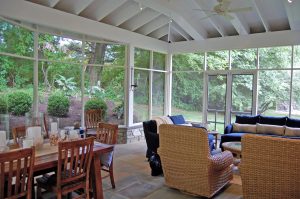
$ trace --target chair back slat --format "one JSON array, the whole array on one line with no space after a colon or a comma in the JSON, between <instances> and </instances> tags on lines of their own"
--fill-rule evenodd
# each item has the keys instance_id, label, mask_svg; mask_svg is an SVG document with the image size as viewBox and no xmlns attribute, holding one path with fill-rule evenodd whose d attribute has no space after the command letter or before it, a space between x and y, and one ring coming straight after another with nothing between
<instances>
[{"instance_id":1,"label":"chair back slat","mask_svg":"<svg viewBox=\"0 0 300 199\"><path fill-rule=\"evenodd\" d=\"M100 109L92 109L94 110L89 110L85 111L85 126L87 129L96 128L97 128L97 124L102 121L102 110Z\"/></svg>"},{"instance_id":2,"label":"chair back slat","mask_svg":"<svg viewBox=\"0 0 300 199\"><path fill-rule=\"evenodd\" d=\"M57 178L57 189L64 193L64 186L67 187L66 185L76 182L81 183L81 187L84 188L86 187L86 183L89 183L89 174L91 162L93 151L93 140L94 140L91 136L90 138L84 139L75 140L66 142L59 142L59 155L58 159Z\"/></svg>"},{"instance_id":3,"label":"chair back slat","mask_svg":"<svg viewBox=\"0 0 300 199\"><path fill-rule=\"evenodd\" d=\"M5 198L9 199L22 197L26 195L27 199L31 198L31 189L32 185L33 169L35 156L34 147L32 148L6 152L0 154L0 166L1 170L0 175L0 198Z\"/></svg>"},{"instance_id":4,"label":"chair back slat","mask_svg":"<svg viewBox=\"0 0 300 199\"><path fill-rule=\"evenodd\" d=\"M96 136L96 140L99 142L107 144L116 144L117 141L118 125L115 124L101 123L102 122L98 123L97 133Z\"/></svg>"}]
</instances>

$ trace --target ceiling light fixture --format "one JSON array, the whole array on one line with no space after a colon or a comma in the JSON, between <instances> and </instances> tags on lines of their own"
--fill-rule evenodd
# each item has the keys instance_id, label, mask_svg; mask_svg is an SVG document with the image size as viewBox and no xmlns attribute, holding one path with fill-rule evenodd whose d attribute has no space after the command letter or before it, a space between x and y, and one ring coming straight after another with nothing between
<instances>
[{"instance_id":1,"label":"ceiling light fixture","mask_svg":"<svg viewBox=\"0 0 300 199\"><path fill-rule=\"evenodd\" d=\"M292 0L286 0L289 2L287 3L292 3L294 1Z\"/></svg>"}]
</instances>

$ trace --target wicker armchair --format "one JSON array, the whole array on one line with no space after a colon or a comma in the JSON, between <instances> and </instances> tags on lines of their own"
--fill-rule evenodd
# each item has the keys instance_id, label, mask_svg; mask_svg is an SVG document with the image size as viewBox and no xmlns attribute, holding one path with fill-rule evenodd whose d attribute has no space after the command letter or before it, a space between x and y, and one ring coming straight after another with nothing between
<instances>
[{"instance_id":1,"label":"wicker armchair","mask_svg":"<svg viewBox=\"0 0 300 199\"><path fill-rule=\"evenodd\" d=\"M211 197L216 194L219 190L232 180L233 176L231 166L233 162L233 157L229 150L212 156L210 153L208 141L208 135L205 129L185 126L181 126L162 124L159 129L160 135L160 145L158 152L161 158L166 185L189 193L207 197Z\"/></svg>"},{"instance_id":2,"label":"wicker armchair","mask_svg":"<svg viewBox=\"0 0 300 199\"><path fill-rule=\"evenodd\" d=\"M300 198L300 140L296 140L284 138L276 138L268 136L250 135L246 135L242 137L242 159L239 166L242 180L243 198L248 199L272 198L289 199L293 199Z\"/></svg>"}]
</instances>

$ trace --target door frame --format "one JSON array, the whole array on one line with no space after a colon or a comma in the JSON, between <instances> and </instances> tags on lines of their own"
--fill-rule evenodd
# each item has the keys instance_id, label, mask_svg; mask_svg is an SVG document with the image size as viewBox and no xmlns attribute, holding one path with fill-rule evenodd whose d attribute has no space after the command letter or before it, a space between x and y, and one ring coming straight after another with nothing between
<instances>
[{"instance_id":1,"label":"door frame","mask_svg":"<svg viewBox=\"0 0 300 199\"><path fill-rule=\"evenodd\" d=\"M205 85L203 89L204 89L203 102L203 123L207 123L208 98L208 78L209 76L222 75L226 75L227 79L226 86L225 117L225 126L231 123L232 98L232 85L233 75L253 75L252 87L253 91L252 100L252 114L256 115L257 113L258 92L258 74L257 70L232 70L230 71L206 71L204 72L203 85Z\"/></svg>"}]
</instances>

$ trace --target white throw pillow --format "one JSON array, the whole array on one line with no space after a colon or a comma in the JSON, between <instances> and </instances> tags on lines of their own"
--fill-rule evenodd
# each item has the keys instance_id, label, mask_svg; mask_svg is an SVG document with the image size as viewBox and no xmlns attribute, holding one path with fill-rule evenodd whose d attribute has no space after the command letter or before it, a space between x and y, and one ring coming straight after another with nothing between
<instances>
[{"instance_id":1,"label":"white throw pillow","mask_svg":"<svg viewBox=\"0 0 300 199\"><path fill-rule=\"evenodd\" d=\"M256 133L256 125L244 124L234 123L233 126L233 132L239 132L252 133Z\"/></svg>"},{"instance_id":2,"label":"white throw pillow","mask_svg":"<svg viewBox=\"0 0 300 199\"><path fill-rule=\"evenodd\" d=\"M284 135L285 127L285 126L272 125L266 124L261 124L257 123L256 126L257 124L257 133L262 134L269 134L280 135Z\"/></svg>"},{"instance_id":3,"label":"white throw pillow","mask_svg":"<svg viewBox=\"0 0 300 199\"><path fill-rule=\"evenodd\" d=\"M288 136L300 136L300 128L296 128L288 127L286 126L285 130L285 134L283 135Z\"/></svg>"}]
</instances>

